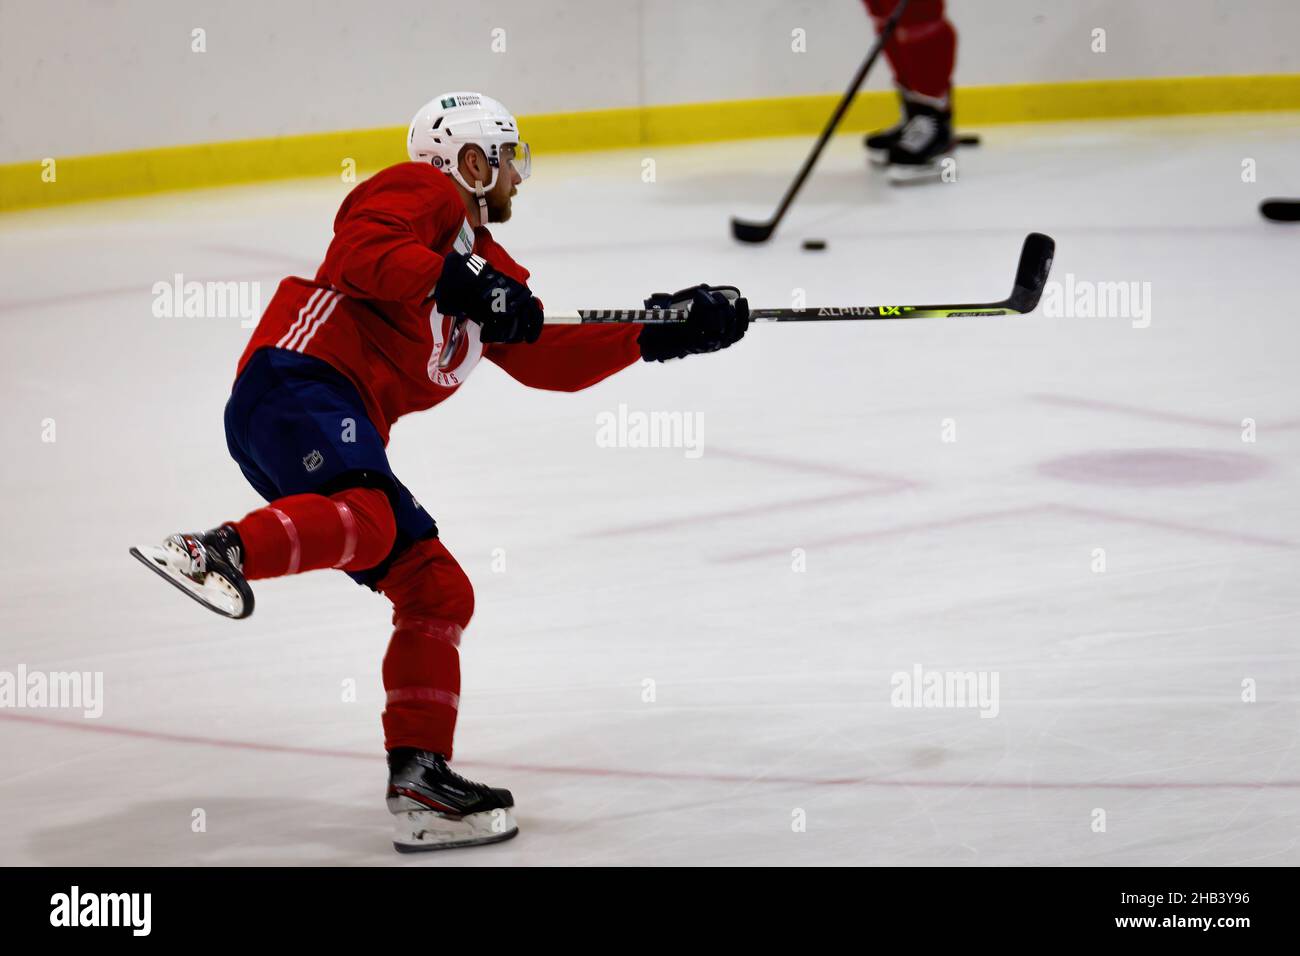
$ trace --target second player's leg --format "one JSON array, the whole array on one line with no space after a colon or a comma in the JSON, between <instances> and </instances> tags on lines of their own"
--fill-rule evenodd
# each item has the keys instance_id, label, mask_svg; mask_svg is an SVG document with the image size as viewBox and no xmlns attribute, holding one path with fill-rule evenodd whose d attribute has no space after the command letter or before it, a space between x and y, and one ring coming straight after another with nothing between
<instances>
[{"instance_id":1,"label":"second player's leg","mask_svg":"<svg viewBox=\"0 0 1300 956\"><path fill-rule=\"evenodd\" d=\"M868 135L864 141L872 164L890 167L890 178L898 183L937 178L940 160L951 151L953 144L951 94L951 83L956 51L956 32L945 15L943 0L912 0L900 19L892 37L885 47L885 53L893 69L902 107L902 118L894 127ZM864 0L878 30L895 8L898 0Z\"/></svg>"},{"instance_id":2,"label":"second player's leg","mask_svg":"<svg viewBox=\"0 0 1300 956\"><path fill-rule=\"evenodd\" d=\"M946 16L943 0L912 0L900 20L893 36L885 46L884 52L892 67L897 84L905 90L931 101L945 103L949 96L956 51L956 32ZM865 0L866 6L878 30L893 12L899 0Z\"/></svg>"}]
</instances>

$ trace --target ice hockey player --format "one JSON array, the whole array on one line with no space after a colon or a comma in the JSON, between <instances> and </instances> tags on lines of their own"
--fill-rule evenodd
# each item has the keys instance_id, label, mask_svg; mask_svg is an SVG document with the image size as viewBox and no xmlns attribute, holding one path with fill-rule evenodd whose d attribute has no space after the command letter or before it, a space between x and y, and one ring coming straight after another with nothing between
<instances>
[{"instance_id":1,"label":"ice hockey player","mask_svg":"<svg viewBox=\"0 0 1300 956\"><path fill-rule=\"evenodd\" d=\"M460 687L458 645L475 607L469 578L439 539L434 519L392 472L385 452L390 428L401 415L435 406L453 394L482 358L491 361L524 385L559 391L581 390L638 361L664 361L727 348L745 335L748 305L734 287L701 286L651 297L645 307L690 310L686 323L544 326L544 309L528 288L529 274L495 241L486 224L508 221L518 185L530 175L530 153L513 117L499 102L477 93L455 92L437 97L419 111L407 132L409 161L386 169L351 190L336 215L333 239L314 279L286 277L270 301L241 358L224 417L228 448L248 480L270 504L207 532L174 534L160 546L131 549L138 559L201 603L229 617L246 617L254 608L248 581L337 567L392 601L394 630L381 668L387 697L383 720L389 770L388 807L395 816L395 847L401 852L496 842L516 834L511 792L467 780L450 770Z\"/></svg>"},{"instance_id":2,"label":"ice hockey player","mask_svg":"<svg viewBox=\"0 0 1300 956\"><path fill-rule=\"evenodd\" d=\"M884 50L893 70L902 108L901 120L891 128L869 134L864 140L869 159L874 165L886 167L889 179L897 184L938 180L942 173L942 160L951 153L954 145L951 90L956 51L956 32L944 13L944 0L912 0L900 19L893 35ZM864 0L878 31L894 10L898 0Z\"/></svg>"}]
</instances>

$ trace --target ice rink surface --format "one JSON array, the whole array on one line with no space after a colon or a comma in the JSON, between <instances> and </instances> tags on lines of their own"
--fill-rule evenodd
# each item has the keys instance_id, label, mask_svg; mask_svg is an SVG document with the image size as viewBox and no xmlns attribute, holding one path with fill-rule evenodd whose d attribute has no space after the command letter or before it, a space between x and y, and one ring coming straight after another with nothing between
<instances>
[{"instance_id":1,"label":"ice rink surface","mask_svg":"<svg viewBox=\"0 0 1300 956\"><path fill-rule=\"evenodd\" d=\"M537 158L509 224L495 229L550 309L636 306L644 295L701 281L737 283L756 305L853 304L1001 299L1026 231L1058 239L1054 281L1149 283L1149 318L1075 316L759 326L727 353L631 369L579 395L532 392L484 362L456 398L396 425L390 456L476 584L478 612L465 638L457 769L515 792L521 836L505 845L410 857L393 854L383 796L380 662L390 631L386 601L331 571L257 584L258 612L247 622L224 621L171 591L127 557L127 545L236 518L261 503L226 455L220 414L247 331L237 318L155 318L157 281L257 281L266 301L283 275L314 273L345 184L297 181L82 205L0 217L5 535L0 670L103 672L104 713L0 708L0 864L351 864L428 867L493 864L1300 864L1300 551L1296 298L1300 232L1257 217L1262 197L1300 194L1300 116L1284 115L986 128L983 147L961 152L956 183L897 189L866 169L856 135L837 138L786 225L768 247L738 247L727 235L729 215L767 216L809 146L803 138ZM701 415L704 449L599 447L597 419L620 410ZM895 675L916 669L997 677L997 709L894 707ZM806 237L827 239L827 252L801 252Z\"/></svg>"}]
</instances>

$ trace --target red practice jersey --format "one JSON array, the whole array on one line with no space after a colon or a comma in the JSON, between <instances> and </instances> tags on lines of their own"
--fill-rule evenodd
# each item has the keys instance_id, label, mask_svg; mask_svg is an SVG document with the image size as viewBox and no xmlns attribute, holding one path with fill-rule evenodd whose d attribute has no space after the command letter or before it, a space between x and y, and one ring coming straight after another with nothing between
<instances>
[{"instance_id":1,"label":"red practice jersey","mask_svg":"<svg viewBox=\"0 0 1300 956\"><path fill-rule=\"evenodd\" d=\"M239 361L239 372L258 349L273 347L295 350L327 362L353 382L386 443L392 423L408 412L431 408L451 395L484 356L526 386L573 392L593 384L640 359L639 325L549 326L534 344L480 344L478 323L441 315L432 296L448 251L475 252L497 270L525 284L530 273L513 260L484 227L470 228L461 198L448 176L427 164L410 162L388 168L355 187L343 201L335 221L334 237L314 280L292 277L282 280Z\"/></svg>"}]
</instances>

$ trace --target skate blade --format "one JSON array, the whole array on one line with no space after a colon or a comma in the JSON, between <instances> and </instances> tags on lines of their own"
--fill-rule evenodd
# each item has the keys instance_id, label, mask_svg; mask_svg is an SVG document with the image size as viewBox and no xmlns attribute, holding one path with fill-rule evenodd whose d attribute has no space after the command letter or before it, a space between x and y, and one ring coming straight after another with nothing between
<instances>
[{"instance_id":1,"label":"skate blade","mask_svg":"<svg viewBox=\"0 0 1300 956\"><path fill-rule=\"evenodd\" d=\"M869 164L874 167L881 168L889 166L889 151L886 149L873 149L868 147L866 151Z\"/></svg>"},{"instance_id":2,"label":"skate blade","mask_svg":"<svg viewBox=\"0 0 1300 956\"><path fill-rule=\"evenodd\" d=\"M204 582L199 582L182 573L173 563L175 555L165 547L147 545L130 548L129 553L143 564L193 599L216 613L234 619L246 618L252 613L254 605L251 589L245 583L242 589L216 572L207 572Z\"/></svg>"},{"instance_id":3,"label":"skate blade","mask_svg":"<svg viewBox=\"0 0 1300 956\"><path fill-rule=\"evenodd\" d=\"M425 809L401 811L395 814L393 846L398 852L409 853L482 845L509 840L519 833L511 808L499 808L492 810L456 817Z\"/></svg>"},{"instance_id":4,"label":"skate blade","mask_svg":"<svg viewBox=\"0 0 1300 956\"><path fill-rule=\"evenodd\" d=\"M887 171L887 177L892 185L909 185L941 181L943 174L943 168L937 160L933 164L917 165L890 164Z\"/></svg>"}]
</instances>

